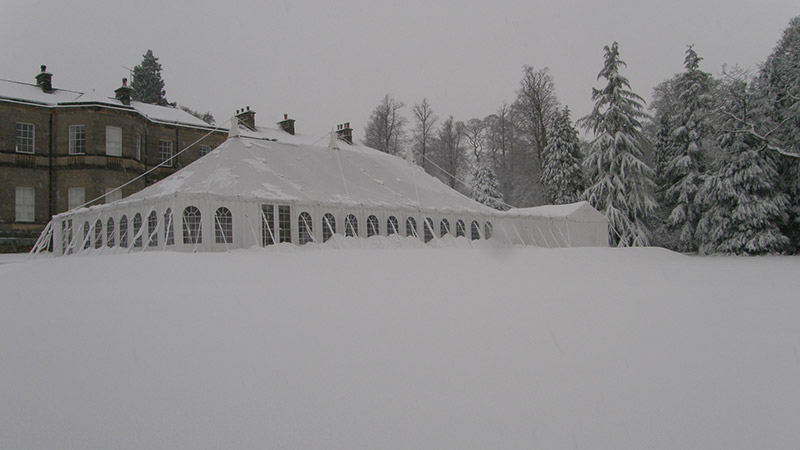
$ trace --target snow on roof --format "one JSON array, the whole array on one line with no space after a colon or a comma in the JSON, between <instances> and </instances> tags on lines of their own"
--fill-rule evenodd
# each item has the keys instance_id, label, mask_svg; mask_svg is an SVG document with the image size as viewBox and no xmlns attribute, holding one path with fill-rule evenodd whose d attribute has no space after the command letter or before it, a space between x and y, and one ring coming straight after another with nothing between
<instances>
[{"instance_id":1,"label":"snow on roof","mask_svg":"<svg viewBox=\"0 0 800 450\"><path fill-rule=\"evenodd\" d=\"M210 127L207 123L178 108L155 105L132 101L128 107L116 98L99 94L94 91L86 92L81 92L63 89L53 89L52 93L45 93L38 85L0 79L0 98L6 98L20 101L36 103L50 106L88 104L101 104L124 108L132 108L150 120L159 122L176 123L193 126Z\"/></svg>"},{"instance_id":2,"label":"snow on roof","mask_svg":"<svg viewBox=\"0 0 800 450\"><path fill-rule=\"evenodd\" d=\"M127 198L123 202L178 194L209 194L233 197L239 196L277 201L319 202L372 207L406 207L491 214L500 213L465 196L405 160L363 146L340 143L341 150L333 150L321 145L300 144L243 137L234 137L229 139L212 152L165 179Z\"/></svg>"},{"instance_id":3,"label":"snow on roof","mask_svg":"<svg viewBox=\"0 0 800 450\"><path fill-rule=\"evenodd\" d=\"M534 216L550 218L566 218L583 220L602 221L606 220L604 216L585 201L560 205L548 205L525 208L512 208L506 212L511 215L519 215Z\"/></svg>"}]
</instances>

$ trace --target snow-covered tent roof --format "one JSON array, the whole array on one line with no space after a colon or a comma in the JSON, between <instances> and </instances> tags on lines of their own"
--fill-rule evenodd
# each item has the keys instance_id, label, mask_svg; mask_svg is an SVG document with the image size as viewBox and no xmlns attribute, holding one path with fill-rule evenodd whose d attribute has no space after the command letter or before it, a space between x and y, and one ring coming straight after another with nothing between
<instances>
[{"instance_id":1,"label":"snow-covered tent roof","mask_svg":"<svg viewBox=\"0 0 800 450\"><path fill-rule=\"evenodd\" d=\"M207 194L232 197L240 196L272 200L352 205L362 205L366 207L409 207L443 211L464 211L483 214L499 214L499 212L462 195L407 161L361 145L351 145L339 140L340 151L320 145L298 144L239 136L229 139L207 155L158 183L128 197L128 201L171 196L177 194Z\"/></svg>"},{"instance_id":2,"label":"snow-covered tent roof","mask_svg":"<svg viewBox=\"0 0 800 450\"><path fill-rule=\"evenodd\" d=\"M559 205L548 205L525 208L512 208L507 213L513 215L522 215L551 218L566 218L573 221L586 222L606 222L605 216L594 208L586 201L581 202Z\"/></svg>"},{"instance_id":3,"label":"snow-covered tent roof","mask_svg":"<svg viewBox=\"0 0 800 450\"><path fill-rule=\"evenodd\" d=\"M98 94L92 91L84 92L55 88L49 93L42 91L41 87L33 84L0 79L0 98L23 102L39 104L45 106L78 106L92 104L111 106L117 108L134 110L152 121L166 123L176 123L191 126L209 128L208 124L186 112L177 108L148 104L135 101L131 101L129 107L116 98Z\"/></svg>"}]
</instances>

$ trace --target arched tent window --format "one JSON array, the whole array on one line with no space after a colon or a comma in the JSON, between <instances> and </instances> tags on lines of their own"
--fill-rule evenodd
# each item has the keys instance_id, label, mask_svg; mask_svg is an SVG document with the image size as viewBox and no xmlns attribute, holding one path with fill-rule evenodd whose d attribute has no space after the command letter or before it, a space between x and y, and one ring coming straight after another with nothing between
<instances>
[{"instance_id":1,"label":"arched tent window","mask_svg":"<svg viewBox=\"0 0 800 450\"><path fill-rule=\"evenodd\" d=\"M379 235L379 222L376 216L370 215L367 220L367 238L375 235Z\"/></svg>"},{"instance_id":2,"label":"arched tent window","mask_svg":"<svg viewBox=\"0 0 800 450\"><path fill-rule=\"evenodd\" d=\"M128 222L127 218L124 214L120 220L120 247L127 248L128 244Z\"/></svg>"},{"instance_id":3,"label":"arched tent window","mask_svg":"<svg viewBox=\"0 0 800 450\"><path fill-rule=\"evenodd\" d=\"M183 244L198 244L202 242L201 213L199 209L193 206L187 206L183 212Z\"/></svg>"},{"instance_id":4,"label":"arched tent window","mask_svg":"<svg viewBox=\"0 0 800 450\"><path fill-rule=\"evenodd\" d=\"M174 245L174 232L173 217L171 208L167 208L164 214L164 229L165 241L166 245Z\"/></svg>"},{"instance_id":5,"label":"arched tent window","mask_svg":"<svg viewBox=\"0 0 800 450\"><path fill-rule=\"evenodd\" d=\"M396 217L394 216L390 216L387 220L387 235L399 234L398 221Z\"/></svg>"},{"instance_id":6,"label":"arched tent window","mask_svg":"<svg viewBox=\"0 0 800 450\"><path fill-rule=\"evenodd\" d=\"M434 232L433 229L433 220L430 218L425 218L423 228L424 226L424 242L426 243L433 239Z\"/></svg>"},{"instance_id":7,"label":"arched tent window","mask_svg":"<svg viewBox=\"0 0 800 450\"><path fill-rule=\"evenodd\" d=\"M133 247L142 247L142 237L140 233L142 226L142 217L140 213L136 213L132 221L133 229L133 234L134 240Z\"/></svg>"},{"instance_id":8,"label":"arched tent window","mask_svg":"<svg viewBox=\"0 0 800 450\"><path fill-rule=\"evenodd\" d=\"M493 227L492 223L487 221L485 224L484 229L484 235L485 239L490 239L493 235Z\"/></svg>"},{"instance_id":9,"label":"arched tent window","mask_svg":"<svg viewBox=\"0 0 800 450\"><path fill-rule=\"evenodd\" d=\"M154 247L158 246L158 233L157 235L158 227L158 217L156 211L152 211L148 216L148 247Z\"/></svg>"},{"instance_id":10,"label":"arched tent window","mask_svg":"<svg viewBox=\"0 0 800 450\"><path fill-rule=\"evenodd\" d=\"M477 221L472 221L471 226L471 240L479 240L480 238L480 229L479 225Z\"/></svg>"},{"instance_id":11,"label":"arched tent window","mask_svg":"<svg viewBox=\"0 0 800 450\"><path fill-rule=\"evenodd\" d=\"M325 242L332 237L336 232L336 224L335 217L330 213L325 213L323 217L323 242Z\"/></svg>"},{"instance_id":12,"label":"arched tent window","mask_svg":"<svg viewBox=\"0 0 800 450\"><path fill-rule=\"evenodd\" d=\"M90 227L88 220L84 223L83 230L83 248L86 249L90 248L91 244Z\"/></svg>"},{"instance_id":13,"label":"arched tent window","mask_svg":"<svg viewBox=\"0 0 800 450\"><path fill-rule=\"evenodd\" d=\"M99 218L95 223L94 236L94 247L98 249L102 247L102 242L103 226L102 222Z\"/></svg>"},{"instance_id":14,"label":"arched tent window","mask_svg":"<svg viewBox=\"0 0 800 450\"><path fill-rule=\"evenodd\" d=\"M450 225L448 220L446 219L442 219L440 223L440 237L443 237L450 232Z\"/></svg>"},{"instance_id":15,"label":"arched tent window","mask_svg":"<svg viewBox=\"0 0 800 450\"><path fill-rule=\"evenodd\" d=\"M416 220L412 217L408 217L406 223L406 236L413 237L418 237Z\"/></svg>"},{"instance_id":16,"label":"arched tent window","mask_svg":"<svg viewBox=\"0 0 800 450\"><path fill-rule=\"evenodd\" d=\"M109 218L107 222L106 229L106 245L109 247L115 247L115 226L113 218Z\"/></svg>"},{"instance_id":17,"label":"arched tent window","mask_svg":"<svg viewBox=\"0 0 800 450\"><path fill-rule=\"evenodd\" d=\"M460 219L458 219L456 225L456 237L465 237L466 230L464 221Z\"/></svg>"},{"instance_id":18,"label":"arched tent window","mask_svg":"<svg viewBox=\"0 0 800 450\"><path fill-rule=\"evenodd\" d=\"M233 242L233 238L232 215L229 209L225 207L220 207L215 212L215 243L232 244Z\"/></svg>"},{"instance_id":19,"label":"arched tent window","mask_svg":"<svg viewBox=\"0 0 800 450\"><path fill-rule=\"evenodd\" d=\"M312 219L311 215L307 212L301 212L298 218L298 223L299 245L303 245L310 242L313 242L313 235L312 237L313 230Z\"/></svg>"},{"instance_id":20,"label":"arched tent window","mask_svg":"<svg viewBox=\"0 0 800 450\"><path fill-rule=\"evenodd\" d=\"M345 236L352 237L358 237L358 222L356 217L351 214L347 214L345 221Z\"/></svg>"}]
</instances>

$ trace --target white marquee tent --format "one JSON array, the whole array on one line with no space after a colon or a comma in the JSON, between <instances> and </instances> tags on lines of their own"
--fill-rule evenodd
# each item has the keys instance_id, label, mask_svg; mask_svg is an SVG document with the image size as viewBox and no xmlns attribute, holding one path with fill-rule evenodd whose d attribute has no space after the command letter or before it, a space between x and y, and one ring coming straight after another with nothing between
<instances>
[{"instance_id":1,"label":"white marquee tent","mask_svg":"<svg viewBox=\"0 0 800 450\"><path fill-rule=\"evenodd\" d=\"M587 203L498 211L478 203L447 186L408 161L367 147L333 139L320 145L308 138L268 129L240 135L234 123L229 139L212 152L161 181L119 201L70 211L54 216L34 251L46 249L52 235L52 248L56 254L123 252L165 249L183 251L221 251L282 243L304 244L312 242L323 243L335 234L365 238L376 235L410 237L427 242L449 236L471 240L495 239L499 243L554 247L607 245L607 221Z\"/></svg>"}]
</instances>

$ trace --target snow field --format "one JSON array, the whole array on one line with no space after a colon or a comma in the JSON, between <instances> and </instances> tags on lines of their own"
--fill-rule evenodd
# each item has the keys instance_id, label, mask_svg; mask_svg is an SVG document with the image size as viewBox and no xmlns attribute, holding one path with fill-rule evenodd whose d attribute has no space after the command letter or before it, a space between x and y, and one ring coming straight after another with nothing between
<instances>
[{"instance_id":1,"label":"snow field","mask_svg":"<svg viewBox=\"0 0 800 450\"><path fill-rule=\"evenodd\" d=\"M0 449L270 448L385 449L643 449L796 449L800 444L800 305L799 258L692 258L657 249L424 248L319 250L280 247L270 250L188 254L165 252L46 259L0 264Z\"/></svg>"}]
</instances>

